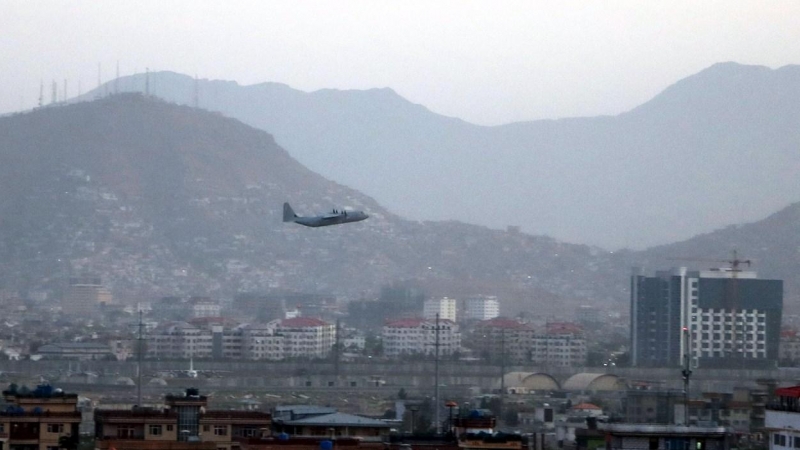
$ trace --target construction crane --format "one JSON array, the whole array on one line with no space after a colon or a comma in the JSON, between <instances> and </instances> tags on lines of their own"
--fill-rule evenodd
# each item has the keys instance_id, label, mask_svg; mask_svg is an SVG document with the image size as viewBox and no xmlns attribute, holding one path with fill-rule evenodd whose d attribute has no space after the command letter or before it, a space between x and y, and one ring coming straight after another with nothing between
<instances>
[{"instance_id":1,"label":"construction crane","mask_svg":"<svg viewBox=\"0 0 800 450\"><path fill-rule=\"evenodd\" d=\"M731 274L730 292L726 297L728 309L731 310L732 318L732 345L731 349L734 356L740 358L743 365L744 363L744 349L739 346L738 335L738 329L741 323L738 316L738 274L742 271L741 267L746 264L748 268L752 265L751 259L739 259L737 250L732 250L732 259L715 259L693 258L666 258L669 260L675 260L699 262L724 263L729 265Z\"/></svg>"}]
</instances>

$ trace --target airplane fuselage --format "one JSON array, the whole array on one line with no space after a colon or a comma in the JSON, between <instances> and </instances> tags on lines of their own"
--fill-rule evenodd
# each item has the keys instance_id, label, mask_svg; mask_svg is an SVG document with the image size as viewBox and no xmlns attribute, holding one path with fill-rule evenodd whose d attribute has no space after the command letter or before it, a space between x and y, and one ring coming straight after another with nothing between
<instances>
[{"instance_id":1,"label":"airplane fuselage","mask_svg":"<svg viewBox=\"0 0 800 450\"><path fill-rule=\"evenodd\" d=\"M317 216L309 216L307 217L297 216L291 208L288 203L284 203L284 213L283 222L292 222L309 227L319 227L349 223L362 221L370 217L362 211L353 211L335 210L328 214Z\"/></svg>"},{"instance_id":2,"label":"airplane fuselage","mask_svg":"<svg viewBox=\"0 0 800 450\"><path fill-rule=\"evenodd\" d=\"M365 213L358 211L353 211L335 215L331 215L308 217L299 217L294 220L295 223L310 227L318 227L341 224L361 221L367 219L368 217Z\"/></svg>"}]
</instances>

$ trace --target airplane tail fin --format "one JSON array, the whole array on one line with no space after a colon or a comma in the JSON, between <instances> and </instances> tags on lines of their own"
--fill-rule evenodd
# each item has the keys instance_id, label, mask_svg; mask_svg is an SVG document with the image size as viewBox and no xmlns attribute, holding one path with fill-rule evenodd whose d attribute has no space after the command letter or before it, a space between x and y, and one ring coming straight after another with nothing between
<instances>
[{"instance_id":1,"label":"airplane tail fin","mask_svg":"<svg viewBox=\"0 0 800 450\"><path fill-rule=\"evenodd\" d=\"M287 201L283 206L283 222L290 222L295 220L293 219L297 218L297 216L291 207Z\"/></svg>"}]
</instances>

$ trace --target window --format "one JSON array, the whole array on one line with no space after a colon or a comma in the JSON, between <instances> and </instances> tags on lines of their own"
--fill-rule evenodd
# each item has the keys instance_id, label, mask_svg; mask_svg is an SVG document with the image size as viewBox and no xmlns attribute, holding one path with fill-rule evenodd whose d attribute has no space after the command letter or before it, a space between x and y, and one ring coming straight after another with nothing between
<instances>
[{"instance_id":1,"label":"window","mask_svg":"<svg viewBox=\"0 0 800 450\"><path fill-rule=\"evenodd\" d=\"M659 438L650 438L649 441L649 450L658 450L659 446Z\"/></svg>"},{"instance_id":2,"label":"window","mask_svg":"<svg viewBox=\"0 0 800 450\"><path fill-rule=\"evenodd\" d=\"M149 427L149 431L151 435L158 436L162 435L162 425L150 425Z\"/></svg>"},{"instance_id":3,"label":"window","mask_svg":"<svg viewBox=\"0 0 800 450\"><path fill-rule=\"evenodd\" d=\"M47 424L47 432L50 433L62 433L63 431L63 424Z\"/></svg>"},{"instance_id":4,"label":"window","mask_svg":"<svg viewBox=\"0 0 800 450\"><path fill-rule=\"evenodd\" d=\"M173 425L166 425L166 431L171 432L169 431L173 431Z\"/></svg>"},{"instance_id":5,"label":"window","mask_svg":"<svg viewBox=\"0 0 800 450\"><path fill-rule=\"evenodd\" d=\"M203 427L203 431L206 432L210 432L210 425L204 425Z\"/></svg>"},{"instance_id":6,"label":"window","mask_svg":"<svg viewBox=\"0 0 800 450\"><path fill-rule=\"evenodd\" d=\"M217 436L227 436L227 426L221 425L215 425L214 428L214 435Z\"/></svg>"}]
</instances>

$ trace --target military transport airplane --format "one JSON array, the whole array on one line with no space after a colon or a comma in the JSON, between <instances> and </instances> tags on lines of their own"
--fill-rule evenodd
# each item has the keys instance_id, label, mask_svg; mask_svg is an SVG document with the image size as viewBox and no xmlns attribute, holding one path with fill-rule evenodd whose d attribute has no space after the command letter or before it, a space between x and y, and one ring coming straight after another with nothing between
<instances>
[{"instance_id":1,"label":"military transport airplane","mask_svg":"<svg viewBox=\"0 0 800 450\"><path fill-rule=\"evenodd\" d=\"M310 227L319 227L346 223L362 221L368 218L368 215L361 211L347 211L334 209L331 213L319 216L302 217L295 214L289 203L284 203L283 214L283 222L291 222Z\"/></svg>"}]
</instances>

